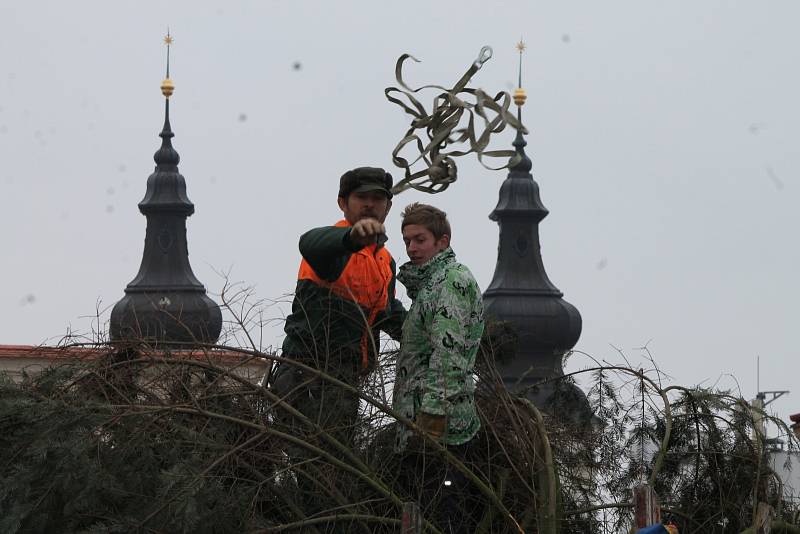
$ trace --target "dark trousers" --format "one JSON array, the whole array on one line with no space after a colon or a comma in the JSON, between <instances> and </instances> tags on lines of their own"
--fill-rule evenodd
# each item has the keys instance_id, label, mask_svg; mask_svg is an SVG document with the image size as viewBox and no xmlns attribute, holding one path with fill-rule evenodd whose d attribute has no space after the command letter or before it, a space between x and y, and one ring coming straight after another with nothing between
<instances>
[{"instance_id":1,"label":"dark trousers","mask_svg":"<svg viewBox=\"0 0 800 534\"><path fill-rule=\"evenodd\" d=\"M274 422L281 430L301 439L338 459L349 463L338 449L320 436L320 429L347 447L352 448L357 429L359 402L357 395L312 373L285 363L276 368L270 389L293 408L302 414L318 427L309 425L279 406L274 407ZM292 464L300 494L298 502L307 516L326 515L326 511L357 501L357 488L352 476L308 448L295 444L287 444L286 451ZM358 379L357 367L351 365L328 372L338 379L355 387ZM341 523L317 528L322 532L346 532Z\"/></svg>"},{"instance_id":2,"label":"dark trousers","mask_svg":"<svg viewBox=\"0 0 800 534\"><path fill-rule=\"evenodd\" d=\"M287 404L301 413L312 422L344 444L350 446L353 440L358 416L359 399L356 394L315 375L288 364L281 364L275 371L271 389L274 393L282 398ZM293 434L302 437L316 437L319 431L302 422L280 407L275 407L276 420L291 430ZM358 387L358 374L356 369L339 369L335 372L328 372L334 377L354 387Z\"/></svg>"},{"instance_id":3,"label":"dark trousers","mask_svg":"<svg viewBox=\"0 0 800 534\"><path fill-rule=\"evenodd\" d=\"M403 453L400 465L399 483L420 506L425 517L446 534L469 534L473 533L483 512L483 506L480 492L462 472L452 465L440 454L412 439L407 451ZM457 446L448 446L448 451L469 467L470 443Z\"/></svg>"}]
</instances>

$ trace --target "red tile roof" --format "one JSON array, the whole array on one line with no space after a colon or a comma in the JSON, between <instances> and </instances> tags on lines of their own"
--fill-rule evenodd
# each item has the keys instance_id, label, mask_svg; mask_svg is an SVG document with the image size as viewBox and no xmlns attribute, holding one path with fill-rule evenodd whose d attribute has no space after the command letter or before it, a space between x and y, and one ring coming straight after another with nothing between
<instances>
[{"instance_id":1,"label":"red tile roof","mask_svg":"<svg viewBox=\"0 0 800 534\"><path fill-rule=\"evenodd\" d=\"M0 345L0 359L49 359L53 360L72 359L93 359L108 353L108 348L74 346L62 347L20 345ZM250 354L228 350L220 350L202 351L190 351L172 352L171 357L198 359L209 359L236 362L253 358Z\"/></svg>"}]
</instances>

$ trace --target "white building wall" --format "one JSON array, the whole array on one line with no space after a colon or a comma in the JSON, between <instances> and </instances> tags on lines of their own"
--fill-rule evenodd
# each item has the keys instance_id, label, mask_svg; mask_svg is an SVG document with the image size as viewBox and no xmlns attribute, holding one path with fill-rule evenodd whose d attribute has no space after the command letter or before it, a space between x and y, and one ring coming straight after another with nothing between
<instances>
[{"instance_id":1,"label":"white building wall","mask_svg":"<svg viewBox=\"0 0 800 534\"><path fill-rule=\"evenodd\" d=\"M779 476L783 482L784 486L784 495L789 500L800 502L800 453L796 452L780 451L775 451L770 453L772 468Z\"/></svg>"}]
</instances>

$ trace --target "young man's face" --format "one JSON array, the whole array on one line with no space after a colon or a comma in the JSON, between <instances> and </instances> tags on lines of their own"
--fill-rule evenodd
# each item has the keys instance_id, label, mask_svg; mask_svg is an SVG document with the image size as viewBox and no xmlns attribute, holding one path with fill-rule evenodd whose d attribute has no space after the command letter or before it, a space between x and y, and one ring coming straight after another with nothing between
<instances>
[{"instance_id":1,"label":"young man's face","mask_svg":"<svg viewBox=\"0 0 800 534\"><path fill-rule=\"evenodd\" d=\"M413 224L409 224L402 228L403 238L409 258L414 265L422 265L449 246L449 236L445 234L437 240L434 236L432 232L422 225Z\"/></svg>"},{"instance_id":2,"label":"young man's face","mask_svg":"<svg viewBox=\"0 0 800 534\"><path fill-rule=\"evenodd\" d=\"M339 206L343 213L346 220L352 225L362 219L371 218L376 219L383 224L391 206L391 202L385 194L375 191L368 192L355 192L351 193L346 197L339 197L338 202Z\"/></svg>"}]
</instances>

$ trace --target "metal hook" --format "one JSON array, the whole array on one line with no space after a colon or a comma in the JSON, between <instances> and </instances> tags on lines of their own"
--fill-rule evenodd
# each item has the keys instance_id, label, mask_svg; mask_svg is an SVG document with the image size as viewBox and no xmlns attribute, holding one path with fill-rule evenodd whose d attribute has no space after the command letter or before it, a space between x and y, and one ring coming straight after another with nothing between
<instances>
[{"instance_id":1,"label":"metal hook","mask_svg":"<svg viewBox=\"0 0 800 534\"><path fill-rule=\"evenodd\" d=\"M489 46L483 46L480 51L478 56L473 65L477 68L481 68L483 64L491 58L493 54L493 49Z\"/></svg>"}]
</instances>

